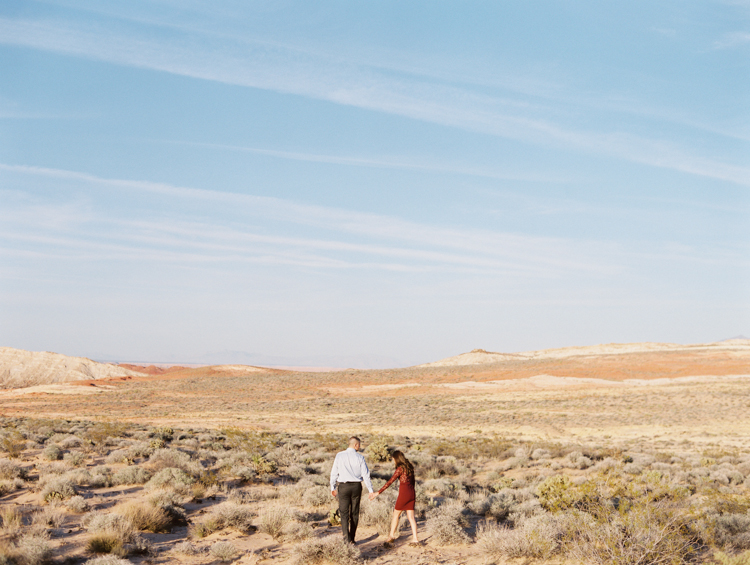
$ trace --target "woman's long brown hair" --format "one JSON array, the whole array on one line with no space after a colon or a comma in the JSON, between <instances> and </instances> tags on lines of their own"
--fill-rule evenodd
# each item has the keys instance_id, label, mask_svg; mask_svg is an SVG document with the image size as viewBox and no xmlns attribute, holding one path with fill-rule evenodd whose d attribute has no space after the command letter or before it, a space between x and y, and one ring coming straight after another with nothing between
<instances>
[{"instance_id":1,"label":"woman's long brown hair","mask_svg":"<svg viewBox=\"0 0 750 565\"><path fill-rule=\"evenodd\" d=\"M414 468L412 464L404 455L401 451L397 450L392 453L392 456L396 464L396 467L402 467L408 477L414 477Z\"/></svg>"}]
</instances>

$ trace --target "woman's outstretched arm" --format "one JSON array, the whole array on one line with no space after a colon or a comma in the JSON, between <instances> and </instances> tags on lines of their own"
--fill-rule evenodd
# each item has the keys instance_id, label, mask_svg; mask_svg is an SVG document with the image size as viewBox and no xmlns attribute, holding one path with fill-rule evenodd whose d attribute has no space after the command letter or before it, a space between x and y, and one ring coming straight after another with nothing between
<instances>
[{"instance_id":1,"label":"woman's outstretched arm","mask_svg":"<svg viewBox=\"0 0 750 565\"><path fill-rule=\"evenodd\" d=\"M401 467L397 467L393 475L388 481L378 492L378 494L379 494L385 491L396 479L400 477L402 472L402 468Z\"/></svg>"}]
</instances>

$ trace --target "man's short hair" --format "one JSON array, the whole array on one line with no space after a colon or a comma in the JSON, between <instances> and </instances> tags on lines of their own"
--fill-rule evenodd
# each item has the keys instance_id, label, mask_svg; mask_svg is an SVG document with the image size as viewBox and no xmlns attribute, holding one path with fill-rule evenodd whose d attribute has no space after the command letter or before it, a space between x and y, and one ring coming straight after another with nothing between
<instances>
[{"instance_id":1,"label":"man's short hair","mask_svg":"<svg viewBox=\"0 0 750 565\"><path fill-rule=\"evenodd\" d=\"M360 443L361 445L361 439L355 436L351 436L349 439L349 445L352 446L357 443Z\"/></svg>"}]
</instances>

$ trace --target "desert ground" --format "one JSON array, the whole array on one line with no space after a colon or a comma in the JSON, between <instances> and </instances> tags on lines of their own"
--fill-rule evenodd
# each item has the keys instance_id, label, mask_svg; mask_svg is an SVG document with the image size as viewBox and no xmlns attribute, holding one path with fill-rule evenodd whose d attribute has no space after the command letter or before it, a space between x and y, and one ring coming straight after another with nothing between
<instances>
[{"instance_id":1,"label":"desert ground","mask_svg":"<svg viewBox=\"0 0 750 565\"><path fill-rule=\"evenodd\" d=\"M243 366L171 367L102 364L86 359L0 347L0 563L305 563L578 563L750 563L750 340L739 339L705 345L619 344L508 354L478 350L428 364L401 369L304 372ZM410 546L406 527L393 545L384 545L397 484L373 502L364 499L357 546L342 545L327 484L332 459L352 433L361 436L377 489L394 471L389 451L400 448L415 465L418 490L417 512L421 546Z\"/></svg>"}]
</instances>

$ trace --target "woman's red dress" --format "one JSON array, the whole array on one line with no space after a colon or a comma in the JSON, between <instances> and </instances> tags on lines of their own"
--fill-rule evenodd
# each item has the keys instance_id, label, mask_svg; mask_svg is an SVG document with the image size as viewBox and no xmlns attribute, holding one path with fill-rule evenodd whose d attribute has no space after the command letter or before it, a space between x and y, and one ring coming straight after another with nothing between
<instances>
[{"instance_id":1,"label":"woman's red dress","mask_svg":"<svg viewBox=\"0 0 750 565\"><path fill-rule=\"evenodd\" d=\"M408 476L404 468L399 466L396 469L393 475L385 485L379 490L379 494L386 490L398 477L399 481L399 494L395 506L395 510L403 511L404 510L414 510L415 498L415 480L414 476Z\"/></svg>"}]
</instances>

